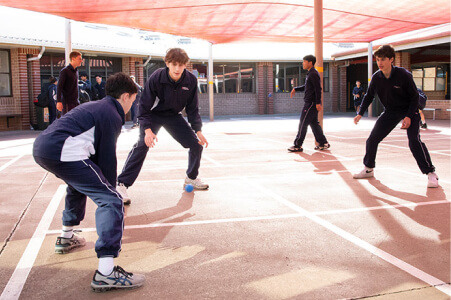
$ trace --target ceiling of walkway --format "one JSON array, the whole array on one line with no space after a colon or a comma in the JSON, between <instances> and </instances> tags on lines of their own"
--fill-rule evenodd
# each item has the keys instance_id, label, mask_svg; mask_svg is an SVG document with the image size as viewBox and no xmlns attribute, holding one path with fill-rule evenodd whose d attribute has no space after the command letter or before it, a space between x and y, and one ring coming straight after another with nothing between
<instances>
[{"instance_id":1,"label":"ceiling of walkway","mask_svg":"<svg viewBox=\"0 0 451 300\"><path fill-rule=\"evenodd\" d=\"M72 20L129 27L190 37L204 39L216 44L243 41L302 42L314 42L314 0L283 0L275 1L253 0L160 0L156 1L138 0L129 1L117 0L69 0L65 1L57 0L38 1L18 0L0 0L0 5L46 13L61 16ZM411 0L361 0L357 1L345 0L323 0L323 10L324 42L368 42L392 35L445 23L450 23L451 0L431 0L427 1Z\"/></svg>"}]
</instances>

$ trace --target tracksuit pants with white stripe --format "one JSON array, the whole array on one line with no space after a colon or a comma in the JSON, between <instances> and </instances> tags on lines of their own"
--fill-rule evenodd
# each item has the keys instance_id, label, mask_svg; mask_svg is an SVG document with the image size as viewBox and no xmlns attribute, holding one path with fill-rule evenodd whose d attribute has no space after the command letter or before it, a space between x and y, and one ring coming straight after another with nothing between
<instances>
[{"instance_id":1,"label":"tracksuit pants with white stripe","mask_svg":"<svg viewBox=\"0 0 451 300\"><path fill-rule=\"evenodd\" d=\"M316 108L316 103L305 103L304 107L302 111L297 135L294 141L294 146L299 147L303 145L307 131L308 125L310 125L316 141L321 145L327 144L327 140L319 123L318 118L318 112Z\"/></svg>"},{"instance_id":2,"label":"tracksuit pants with white stripe","mask_svg":"<svg viewBox=\"0 0 451 300\"><path fill-rule=\"evenodd\" d=\"M181 114L179 114L168 116L164 116L153 114L152 117L151 130L156 135L163 126L169 134L185 148L189 148L188 161L188 167L186 173L190 179L196 179L198 175L203 148L198 142L200 142L193 130ZM142 127L140 127L140 135L138 141L133 147L128 156L125 164L121 173L118 177L118 183L122 183L127 187L133 185L140 172L149 149L144 140L145 136L145 133Z\"/></svg>"},{"instance_id":3,"label":"tracksuit pants with white stripe","mask_svg":"<svg viewBox=\"0 0 451 300\"><path fill-rule=\"evenodd\" d=\"M364 165L369 168L375 168L375 161L378 145L399 123L406 116L406 112L389 111L385 110L379 117L369 137L366 142L366 154L364 158ZM435 167L433 165L426 145L421 141L419 132L420 130L420 116L417 111L411 120L410 126L407 130L407 134L409 142L409 147L422 173L426 174L435 171Z\"/></svg>"},{"instance_id":4,"label":"tracksuit pants with white stripe","mask_svg":"<svg viewBox=\"0 0 451 300\"><path fill-rule=\"evenodd\" d=\"M107 180L98 166L89 159L71 162L66 162L38 157L34 157L36 162L42 167L67 183L67 192L65 200L65 208L63 212L63 226L77 226L84 219L87 196L93 200L97 205L95 216L96 228L98 236L95 246L95 250L98 257L109 256L117 257L121 248L121 242L123 231L123 224L124 216L123 203L121 197L116 190Z\"/></svg>"}]
</instances>

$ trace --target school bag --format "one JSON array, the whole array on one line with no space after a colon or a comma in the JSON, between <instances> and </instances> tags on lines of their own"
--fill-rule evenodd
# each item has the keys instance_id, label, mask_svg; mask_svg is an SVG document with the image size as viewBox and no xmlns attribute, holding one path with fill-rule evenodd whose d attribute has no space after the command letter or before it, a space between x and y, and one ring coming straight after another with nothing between
<instances>
[{"instance_id":1,"label":"school bag","mask_svg":"<svg viewBox=\"0 0 451 300\"><path fill-rule=\"evenodd\" d=\"M41 107L47 107L49 104L50 98L49 100L48 94L50 85L49 83L45 83L41 88L41 92L34 101L33 101L36 106Z\"/></svg>"},{"instance_id":2,"label":"school bag","mask_svg":"<svg viewBox=\"0 0 451 300\"><path fill-rule=\"evenodd\" d=\"M427 96L421 89L417 88L419 95L419 109L422 110L425 108L427 100Z\"/></svg>"}]
</instances>

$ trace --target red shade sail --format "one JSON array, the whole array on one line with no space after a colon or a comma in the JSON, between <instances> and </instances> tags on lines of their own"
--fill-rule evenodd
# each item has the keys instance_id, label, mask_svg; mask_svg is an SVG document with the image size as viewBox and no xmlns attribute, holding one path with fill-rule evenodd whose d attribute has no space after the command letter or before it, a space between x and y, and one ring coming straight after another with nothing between
<instances>
[{"instance_id":1,"label":"red shade sail","mask_svg":"<svg viewBox=\"0 0 451 300\"><path fill-rule=\"evenodd\" d=\"M213 0L160 0L156 1L140 0L125 1L121 0L71 0L65 1L57 0L37 1L15 0L0 0L1 5L52 14L79 21L122 26L203 39L216 43L225 43L237 41L309 42L314 40L313 10L314 0L297 1L291 0L268 1L258 0L251 1ZM368 42L392 35L450 22L450 0L445 0L362 0L357 1L335 0L323 0L324 42Z\"/></svg>"}]
</instances>

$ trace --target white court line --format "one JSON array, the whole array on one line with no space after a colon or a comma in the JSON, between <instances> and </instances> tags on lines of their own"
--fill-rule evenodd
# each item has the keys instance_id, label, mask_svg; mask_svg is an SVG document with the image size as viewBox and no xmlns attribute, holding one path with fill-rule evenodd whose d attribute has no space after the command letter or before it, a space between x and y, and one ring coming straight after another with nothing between
<instances>
[{"instance_id":1,"label":"white court line","mask_svg":"<svg viewBox=\"0 0 451 300\"><path fill-rule=\"evenodd\" d=\"M368 136L349 137L349 136L344 137L340 136L333 135L327 134L327 137L331 137L344 140L357 139L368 139ZM386 137L388 138L391 137L406 137L406 135L390 135Z\"/></svg>"},{"instance_id":2,"label":"white court line","mask_svg":"<svg viewBox=\"0 0 451 300\"><path fill-rule=\"evenodd\" d=\"M54 217L56 211L62 198L65 193L66 185L60 185L50 202L37 227L24 252L11 277L1 295L0 300L5 300L18 299L29 274L41 247L49 227Z\"/></svg>"},{"instance_id":3,"label":"white court line","mask_svg":"<svg viewBox=\"0 0 451 300\"><path fill-rule=\"evenodd\" d=\"M451 286L431 275L407 263L384 251L357 237L340 228L293 203L287 200L281 196L266 188L265 187L254 182L243 178L245 180L255 187L255 189L260 191L276 200L278 202L292 209L301 214L304 214L307 218L329 230L359 247L379 257L389 263L417 278L451 297Z\"/></svg>"},{"instance_id":4,"label":"white court line","mask_svg":"<svg viewBox=\"0 0 451 300\"><path fill-rule=\"evenodd\" d=\"M424 136L424 134L421 138L421 141L424 142L426 141L427 142L438 140L450 140L450 137L443 137L427 138L430 136ZM408 138L405 139L391 140L388 139L383 141L382 143L391 142L408 142Z\"/></svg>"},{"instance_id":5,"label":"white court line","mask_svg":"<svg viewBox=\"0 0 451 300\"><path fill-rule=\"evenodd\" d=\"M426 175L421 173L413 172L411 172L394 168L388 167L382 167L379 169L384 169L396 171L407 174L412 175L416 175L414 176L425 178ZM439 185L440 183L440 182L447 183L447 184L451 184L449 181L440 179L440 176L439 178Z\"/></svg>"},{"instance_id":6,"label":"white court line","mask_svg":"<svg viewBox=\"0 0 451 300\"><path fill-rule=\"evenodd\" d=\"M331 156L342 159L343 160L354 160L354 158L345 157L340 155L333 154L326 151L319 151L322 154ZM287 145L287 143L272 139L266 138L260 138L258 139L265 140L280 144ZM317 151L311 148L303 147L304 150L308 150L313 153L316 153Z\"/></svg>"},{"instance_id":7,"label":"white court line","mask_svg":"<svg viewBox=\"0 0 451 300\"><path fill-rule=\"evenodd\" d=\"M24 156L24 154L22 155L20 155L16 157L0 167L0 172L2 171L15 162Z\"/></svg>"},{"instance_id":8,"label":"white court line","mask_svg":"<svg viewBox=\"0 0 451 300\"><path fill-rule=\"evenodd\" d=\"M218 162L209 156L204 154L203 153L202 157L211 162L216 166L223 166L223 164Z\"/></svg>"},{"instance_id":9,"label":"white court line","mask_svg":"<svg viewBox=\"0 0 451 300\"><path fill-rule=\"evenodd\" d=\"M396 148L409 150L410 152L410 148L401 146L391 145L383 142L378 145L383 146ZM451 154L442 153L435 151L429 151L427 152L431 153L447 156L451 156Z\"/></svg>"},{"instance_id":10,"label":"white court line","mask_svg":"<svg viewBox=\"0 0 451 300\"><path fill-rule=\"evenodd\" d=\"M303 217L306 215L301 213L297 213L295 214L289 214L251 217L233 218L194 221L172 222L162 222L162 220L156 223L152 223L146 224L125 226L125 229L132 229L155 228L163 227L186 226L209 224L229 223L268 220L273 220L293 218ZM391 205L386 205L369 207L365 207L345 209L311 212L314 215L328 215L350 213L371 211L391 209L412 207L443 204L451 203L449 200L438 200L436 201L432 201L416 203L410 203ZM76 228L84 232L92 232L96 231L96 228ZM58 234L62 231L58 229L56 230L47 230L46 234ZM168 221L171 219L175 219L179 217L178 215L173 215ZM185 212L179 214L184 214Z\"/></svg>"}]
</instances>

